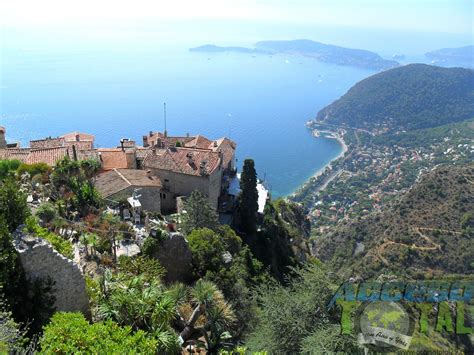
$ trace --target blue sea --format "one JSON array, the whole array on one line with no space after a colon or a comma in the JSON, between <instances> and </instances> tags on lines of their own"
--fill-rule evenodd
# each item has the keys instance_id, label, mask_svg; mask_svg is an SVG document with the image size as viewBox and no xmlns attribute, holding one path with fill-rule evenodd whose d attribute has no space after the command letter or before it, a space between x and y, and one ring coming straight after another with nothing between
<instances>
[{"instance_id":1,"label":"blue sea","mask_svg":"<svg viewBox=\"0 0 474 355\"><path fill-rule=\"evenodd\" d=\"M140 141L148 131L164 130L163 103L167 103L167 128L170 135L200 134L213 138L228 136L238 143L237 157L241 164L245 158L254 158L259 177L267 182L274 197L290 194L316 172L341 153L341 146L333 139L313 138L304 125L307 120L313 118L320 109L342 95L359 80L375 73L374 71L321 63L309 58L281 55L270 56L233 53L206 54L189 52L188 48L208 43L249 46L258 40L273 39L307 38L345 46L373 50L388 58L394 54L405 54L408 61L423 61L423 52L439 48L468 44L469 38L461 35L412 34L389 31L375 33L369 30L311 27L297 27L289 29L279 26L224 24L195 24L195 30L188 25L143 23L117 27L53 28L2 28L0 51L0 125L7 127L7 139L27 145L29 140L78 130L94 134L97 145L102 147L117 146L122 136Z\"/></svg>"}]
</instances>

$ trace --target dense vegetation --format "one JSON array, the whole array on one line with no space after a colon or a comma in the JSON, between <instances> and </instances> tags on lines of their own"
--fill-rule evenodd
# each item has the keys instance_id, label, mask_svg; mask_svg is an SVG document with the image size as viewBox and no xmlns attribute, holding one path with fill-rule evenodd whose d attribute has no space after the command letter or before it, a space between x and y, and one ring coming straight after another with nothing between
<instances>
[{"instance_id":1,"label":"dense vegetation","mask_svg":"<svg viewBox=\"0 0 474 355\"><path fill-rule=\"evenodd\" d=\"M420 64L412 64L379 73L361 81L355 85L342 97L320 111L317 116L318 120L333 124L342 125L372 130L385 129L399 131L433 127L474 117L474 70L458 68L444 68Z\"/></svg>"},{"instance_id":2,"label":"dense vegetation","mask_svg":"<svg viewBox=\"0 0 474 355\"><path fill-rule=\"evenodd\" d=\"M384 273L400 275L413 278L440 276L447 274L461 274L468 275L474 273L474 246L472 242L474 235L473 229L474 191L472 180L474 173L474 165L456 167L441 166L428 174L408 192L383 211L338 227L316 242L316 253L321 259L329 261L346 276L361 276L365 278L372 278Z\"/></svg>"}]
</instances>

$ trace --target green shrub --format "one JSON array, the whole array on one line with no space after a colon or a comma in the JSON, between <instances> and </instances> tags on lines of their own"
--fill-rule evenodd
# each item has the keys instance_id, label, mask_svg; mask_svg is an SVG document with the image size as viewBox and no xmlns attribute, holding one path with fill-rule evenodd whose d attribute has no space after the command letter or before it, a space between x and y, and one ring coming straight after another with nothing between
<instances>
[{"instance_id":1,"label":"green shrub","mask_svg":"<svg viewBox=\"0 0 474 355\"><path fill-rule=\"evenodd\" d=\"M159 248L160 241L156 238L150 236L145 239L145 240L142 247L142 253L147 256L153 256L155 253Z\"/></svg>"},{"instance_id":2,"label":"green shrub","mask_svg":"<svg viewBox=\"0 0 474 355\"><path fill-rule=\"evenodd\" d=\"M112 321L101 322L90 325L81 313L57 313L51 318L51 322L44 329L44 333L40 340L41 352L47 354L54 354L88 353L95 354L104 353L108 354L117 353L125 354L128 353L146 353L155 354L160 345L158 340L148 336L145 332L140 330L135 332L129 326L121 327Z\"/></svg>"},{"instance_id":3,"label":"green shrub","mask_svg":"<svg viewBox=\"0 0 474 355\"><path fill-rule=\"evenodd\" d=\"M17 172L19 176L24 175L22 174L27 173L32 177L33 177L39 174L43 174L47 172L51 171L51 169L47 164L43 163L27 164L23 163L18 167Z\"/></svg>"},{"instance_id":4,"label":"green shrub","mask_svg":"<svg viewBox=\"0 0 474 355\"><path fill-rule=\"evenodd\" d=\"M68 241L57 235L48 231L49 230L38 225L37 219L33 217L29 217L26 221L26 228L27 232L35 234L38 237L44 239L49 242L56 251L69 259L73 259L74 256L72 243Z\"/></svg>"},{"instance_id":5,"label":"green shrub","mask_svg":"<svg viewBox=\"0 0 474 355\"><path fill-rule=\"evenodd\" d=\"M8 174L17 170L21 163L20 161L16 160L0 160L0 179L4 179Z\"/></svg>"},{"instance_id":6,"label":"green shrub","mask_svg":"<svg viewBox=\"0 0 474 355\"><path fill-rule=\"evenodd\" d=\"M50 202L46 202L46 203L41 204L38 208L36 212L36 216L38 216L43 222L48 223L55 219L57 215L57 210L55 206L51 203Z\"/></svg>"}]
</instances>

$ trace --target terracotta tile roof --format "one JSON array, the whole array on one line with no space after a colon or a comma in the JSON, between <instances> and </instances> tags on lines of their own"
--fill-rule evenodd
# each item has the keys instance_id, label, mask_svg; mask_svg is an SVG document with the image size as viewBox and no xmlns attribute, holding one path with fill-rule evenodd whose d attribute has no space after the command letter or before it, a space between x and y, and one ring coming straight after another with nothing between
<instances>
[{"instance_id":1,"label":"terracotta tile roof","mask_svg":"<svg viewBox=\"0 0 474 355\"><path fill-rule=\"evenodd\" d=\"M8 148L4 149L0 149L0 159L5 160L18 160L26 163L30 150L29 148Z\"/></svg>"},{"instance_id":2,"label":"terracotta tile roof","mask_svg":"<svg viewBox=\"0 0 474 355\"><path fill-rule=\"evenodd\" d=\"M131 152L126 152L119 148L98 148L97 151L102 165L102 169L106 170L117 169L125 169L130 168L130 156L135 155Z\"/></svg>"},{"instance_id":3,"label":"terracotta tile roof","mask_svg":"<svg viewBox=\"0 0 474 355\"><path fill-rule=\"evenodd\" d=\"M143 159L149 154L153 151L152 150L151 148L144 148L140 147L136 149L135 154L135 155L137 159Z\"/></svg>"},{"instance_id":4,"label":"terracotta tile roof","mask_svg":"<svg viewBox=\"0 0 474 355\"><path fill-rule=\"evenodd\" d=\"M208 149L209 149L209 147L212 143L212 141L211 141L205 137L198 135L193 139L185 144L185 147L191 148Z\"/></svg>"},{"instance_id":5,"label":"terracotta tile roof","mask_svg":"<svg viewBox=\"0 0 474 355\"><path fill-rule=\"evenodd\" d=\"M142 187L152 187L161 188L162 186L161 182L158 178L153 176L149 177L147 176L147 172L143 170L127 169L114 169L98 175L95 181L95 185L102 196L106 198L115 194L131 186Z\"/></svg>"},{"instance_id":6,"label":"terracotta tile roof","mask_svg":"<svg viewBox=\"0 0 474 355\"><path fill-rule=\"evenodd\" d=\"M79 132L75 131L77 132L73 132L62 135L61 138L63 138L68 142L79 142L77 141L86 142L84 141L94 142L95 138L94 135Z\"/></svg>"},{"instance_id":7,"label":"terracotta tile roof","mask_svg":"<svg viewBox=\"0 0 474 355\"><path fill-rule=\"evenodd\" d=\"M218 168L221 161L219 153L208 150L185 148L173 148L169 149L163 149L157 150L146 157L143 163L144 168L152 168L171 171L188 175L201 176L211 174Z\"/></svg>"},{"instance_id":8,"label":"terracotta tile roof","mask_svg":"<svg viewBox=\"0 0 474 355\"><path fill-rule=\"evenodd\" d=\"M55 148L51 148L32 150L28 156L26 163L28 164L45 163L50 166L54 166L60 160L67 156L68 156L68 149L65 147L59 147Z\"/></svg>"},{"instance_id":9,"label":"terracotta tile roof","mask_svg":"<svg viewBox=\"0 0 474 355\"><path fill-rule=\"evenodd\" d=\"M236 147L236 143L233 141L225 137L223 137L213 142L209 145L209 149L211 149L216 152L221 152L223 155L223 165L226 169L228 167L235 154Z\"/></svg>"}]
</instances>

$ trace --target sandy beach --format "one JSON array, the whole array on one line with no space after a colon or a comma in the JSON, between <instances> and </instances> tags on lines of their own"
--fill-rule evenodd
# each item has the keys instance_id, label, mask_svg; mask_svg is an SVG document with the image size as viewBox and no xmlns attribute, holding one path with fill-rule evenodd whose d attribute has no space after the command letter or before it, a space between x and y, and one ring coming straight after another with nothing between
<instances>
[{"instance_id":1,"label":"sandy beach","mask_svg":"<svg viewBox=\"0 0 474 355\"><path fill-rule=\"evenodd\" d=\"M322 137L323 138L332 139L336 139L339 143L341 145L342 149L341 153L339 154L327 164L321 168L316 171L309 179L296 190L287 196L289 197L294 196L294 195L299 189L307 184L310 179L316 178L320 176L325 170L327 167L331 166L333 162L344 156L344 155L348 150L347 144L346 144L344 140L340 135L335 133L335 136L331 137ZM322 138L320 137L315 137L315 139L317 139Z\"/></svg>"}]
</instances>

